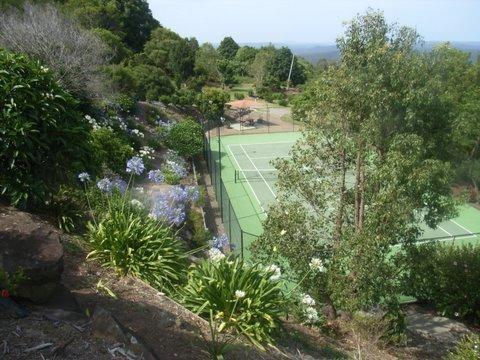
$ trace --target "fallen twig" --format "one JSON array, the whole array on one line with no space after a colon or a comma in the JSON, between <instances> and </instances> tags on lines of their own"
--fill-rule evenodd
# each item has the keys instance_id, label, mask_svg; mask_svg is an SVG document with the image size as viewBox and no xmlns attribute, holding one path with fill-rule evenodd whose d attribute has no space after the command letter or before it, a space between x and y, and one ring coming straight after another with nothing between
<instances>
[{"instance_id":1,"label":"fallen twig","mask_svg":"<svg viewBox=\"0 0 480 360\"><path fill-rule=\"evenodd\" d=\"M8 344L7 340L4 340L3 343L3 354L5 355L9 353L9 351L10 353Z\"/></svg>"},{"instance_id":2,"label":"fallen twig","mask_svg":"<svg viewBox=\"0 0 480 360\"><path fill-rule=\"evenodd\" d=\"M25 352L27 353L35 351L42 350L49 347L53 345L53 343L45 343L38 345L34 347L29 348L24 351Z\"/></svg>"}]
</instances>

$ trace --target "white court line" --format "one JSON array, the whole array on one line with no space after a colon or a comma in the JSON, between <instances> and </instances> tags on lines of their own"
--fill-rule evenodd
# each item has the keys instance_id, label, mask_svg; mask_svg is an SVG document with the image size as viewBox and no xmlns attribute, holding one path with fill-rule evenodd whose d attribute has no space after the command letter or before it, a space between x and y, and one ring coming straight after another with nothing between
<instances>
[{"instance_id":1,"label":"white court line","mask_svg":"<svg viewBox=\"0 0 480 360\"><path fill-rule=\"evenodd\" d=\"M261 145L278 144L294 144L297 142L295 141L291 142L272 142L254 143L236 144L230 144L233 145L237 145L241 146L243 145L247 146L252 145Z\"/></svg>"},{"instance_id":2,"label":"white court line","mask_svg":"<svg viewBox=\"0 0 480 360\"><path fill-rule=\"evenodd\" d=\"M273 157L269 156L261 157L252 157L250 158L254 160L257 159L269 159L274 160L278 158L282 158L282 159L286 158L290 158L292 157L287 155L285 156L281 156Z\"/></svg>"},{"instance_id":3,"label":"white court line","mask_svg":"<svg viewBox=\"0 0 480 360\"><path fill-rule=\"evenodd\" d=\"M263 212L265 212L265 210L262 205L255 192L252 186L248 180L249 179L246 179L247 183L249 186L251 190L254 195L254 196L257 201ZM241 168L236 158L231 149L230 145L228 145L228 149L236 164L239 170Z\"/></svg>"},{"instance_id":4,"label":"white court line","mask_svg":"<svg viewBox=\"0 0 480 360\"><path fill-rule=\"evenodd\" d=\"M459 227L463 229L468 233L472 235L473 235L473 232L472 232L468 229L461 225L455 221L453 220L449 220L453 223Z\"/></svg>"},{"instance_id":5,"label":"white court line","mask_svg":"<svg viewBox=\"0 0 480 360\"><path fill-rule=\"evenodd\" d=\"M268 188L271 192L275 199L277 199L277 198L276 194L275 194L270 186L267 182L262 174L258 169L255 164L251 159L248 154L245 150L241 144L240 146L247 157L254 167L258 172L261 177L267 186Z\"/></svg>"},{"instance_id":6,"label":"white court line","mask_svg":"<svg viewBox=\"0 0 480 360\"><path fill-rule=\"evenodd\" d=\"M448 234L448 235L453 237L453 235L449 232L444 229L440 226L437 227L443 231Z\"/></svg>"}]
</instances>

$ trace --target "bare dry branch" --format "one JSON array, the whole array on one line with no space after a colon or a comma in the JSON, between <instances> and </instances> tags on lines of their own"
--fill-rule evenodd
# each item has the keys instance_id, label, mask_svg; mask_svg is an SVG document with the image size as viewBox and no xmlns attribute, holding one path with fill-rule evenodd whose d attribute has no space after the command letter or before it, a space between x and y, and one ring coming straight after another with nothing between
<instances>
[{"instance_id":1,"label":"bare dry branch","mask_svg":"<svg viewBox=\"0 0 480 360\"><path fill-rule=\"evenodd\" d=\"M22 52L41 61L44 65L52 70L60 83L67 89L75 93L79 93L89 96L97 96L99 79L99 67L107 63L110 56L108 48L100 39L88 31L80 28L80 26L72 20L65 17L51 4L31 4L26 1L22 10L12 8L0 14L0 46L16 52Z\"/></svg>"}]
</instances>

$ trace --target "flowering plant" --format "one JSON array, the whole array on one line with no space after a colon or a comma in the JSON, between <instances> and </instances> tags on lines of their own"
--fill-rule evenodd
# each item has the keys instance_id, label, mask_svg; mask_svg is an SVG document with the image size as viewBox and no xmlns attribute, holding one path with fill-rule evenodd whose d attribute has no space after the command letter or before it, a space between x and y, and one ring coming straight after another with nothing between
<instances>
[{"instance_id":1,"label":"flowering plant","mask_svg":"<svg viewBox=\"0 0 480 360\"><path fill-rule=\"evenodd\" d=\"M273 334L280 328L281 318L285 313L285 299L278 281L271 281L272 272L266 272L261 264L247 265L242 260L219 255L221 251L214 247L210 252L215 255L199 264L192 266L188 275L188 282L180 291L181 301L185 306L206 319L210 319L210 312L218 325L218 332L234 332L244 335L254 344L260 347L265 343L271 343Z\"/></svg>"}]
</instances>

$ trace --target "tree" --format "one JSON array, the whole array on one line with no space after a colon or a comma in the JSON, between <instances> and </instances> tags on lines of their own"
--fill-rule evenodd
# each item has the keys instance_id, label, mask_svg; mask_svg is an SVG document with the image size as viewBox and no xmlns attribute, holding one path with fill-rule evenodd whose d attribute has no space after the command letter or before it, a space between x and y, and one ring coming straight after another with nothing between
<instances>
[{"instance_id":1,"label":"tree","mask_svg":"<svg viewBox=\"0 0 480 360\"><path fill-rule=\"evenodd\" d=\"M228 60L233 60L236 54L240 47L239 46L233 39L232 37L225 37L221 42L217 50L221 56Z\"/></svg>"},{"instance_id":2,"label":"tree","mask_svg":"<svg viewBox=\"0 0 480 360\"><path fill-rule=\"evenodd\" d=\"M236 64L238 75L243 76L247 75L250 67L253 62L258 51L256 48L249 46L243 46L238 49L234 61Z\"/></svg>"},{"instance_id":3,"label":"tree","mask_svg":"<svg viewBox=\"0 0 480 360\"><path fill-rule=\"evenodd\" d=\"M111 63L117 64L133 55L133 51L124 44L119 36L106 29L100 28L94 28L90 31L104 42L104 44L109 47L109 52L111 55Z\"/></svg>"},{"instance_id":4,"label":"tree","mask_svg":"<svg viewBox=\"0 0 480 360\"><path fill-rule=\"evenodd\" d=\"M196 53L195 66L195 71L199 74L204 74L208 81L216 82L220 81L220 76L219 64L220 56L215 48L209 43L205 43L200 47Z\"/></svg>"},{"instance_id":5,"label":"tree","mask_svg":"<svg viewBox=\"0 0 480 360\"><path fill-rule=\"evenodd\" d=\"M194 38L188 39L184 39L174 32L164 28L158 28L152 32L151 39L146 43L142 55L137 58L137 62L158 67L176 82L177 86L184 82L190 77L194 75L195 58L198 47L198 41Z\"/></svg>"},{"instance_id":6,"label":"tree","mask_svg":"<svg viewBox=\"0 0 480 360\"><path fill-rule=\"evenodd\" d=\"M215 123L219 123L222 116L224 115L225 105L230 99L230 95L225 91L213 88L206 88L199 94L198 94L196 103L198 108L203 115L205 119L212 121Z\"/></svg>"},{"instance_id":7,"label":"tree","mask_svg":"<svg viewBox=\"0 0 480 360\"><path fill-rule=\"evenodd\" d=\"M264 227L264 234L254 245L253 252L264 258L275 256L279 262L285 262L298 279L308 275L310 281L303 282L302 289L328 305L330 315L334 317L336 307L349 311L363 310L379 304L395 310L397 304L398 284L398 268L394 266L391 246L397 244L411 245L420 234L422 222L433 227L454 213L450 184L452 179L451 167L443 159L443 144L436 144L438 133L431 130L438 126L446 137L449 133L449 104L442 99L436 82L430 81L424 59L413 50L419 38L410 28L400 28L387 24L382 14L370 11L365 15L356 17L349 24L344 36L337 41L341 56L338 65L319 74L303 107L306 118L305 136L293 147L290 159L279 160L275 164L279 171L279 201L270 208ZM309 272L309 264L312 258L319 258L323 263L322 271Z\"/></svg>"},{"instance_id":8,"label":"tree","mask_svg":"<svg viewBox=\"0 0 480 360\"><path fill-rule=\"evenodd\" d=\"M97 95L101 89L102 80L99 75L99 67L107 63L109 58L108 48L98 37L87 31L81 29L72 21L62 16L54 6L49 4L43 4L34 5L26 2L22 11L12 8L0 14L0 45L13 51L25 53L41 61L44 65L52 70L57 80L61 83L63 87L77 94L92 97Z\"/></svg>"},{"instance_id":9,"label":"tree","mask_svg":"<svg viewBox=\"0 0 480 360\"><path fill-rule=\"evenodd\" d=\"M221 76L220 77L220 81L223 87L228 86L226 87L233 85L236 81L235 75L236 73L236 69L235 65L232 61L224 59L222 59L218 61L218 68Z\"/></svg>"},{"instance_id":10,"label":"tree","mask_svg":"<svg viewBox=\"0 0 480 360\"><path fill-rule=\"evenodd\" d=\"M168 67L172 74L178 86L185 81L194 74L195 59L195 55L198 48L198 41L194 38L189 39L181 39L173 44L172 48L169 53L168 63Z\"/></svg>"},{"instance_id":11,"label":"tree","mask_svg":"<svg viewBox=\"0 0 480 360\"><path fill-rule=\"evenodd\" d=\"M79 21L85 28L103 28L110 31L122 39L125 44L135 52L142 50L144 45L150 37L152 31L161 25L153 17L147 1L143 0L107 0L103 1L95 0L66 0L64 7L66 12Z\"/></svg>"},{"instance_id":12,"label":"tree","mask_svg":"<svg viewBox=\"0 0 480 360\"><path fill-rule=\"evenodd\" d=\"M250 67L249 72L254 79L255 86L258 88L262 87L265 81L267 74L267 68L268 64L272 62L275 56L275 49L272 45L267 47L264 47L259 50L256 55L255 58Z\"/></svg>"},{"instance_id":13,"label":"tree","mask_svg":"<svg viewBox=\"0 0 480 360\"><path fill-rule=\"evenodd\" d=\"M275 49L275 56L266 65L266 74L263 85L272 88L280 88L281 86L286 84L290 70L293 55L290 49L286 47L283 47L279 49ZM295 58L293 63L290 81L293 86L305 82L306 76L303 68L299 63L297 58Z\"/></svg>"}]
</instances>

